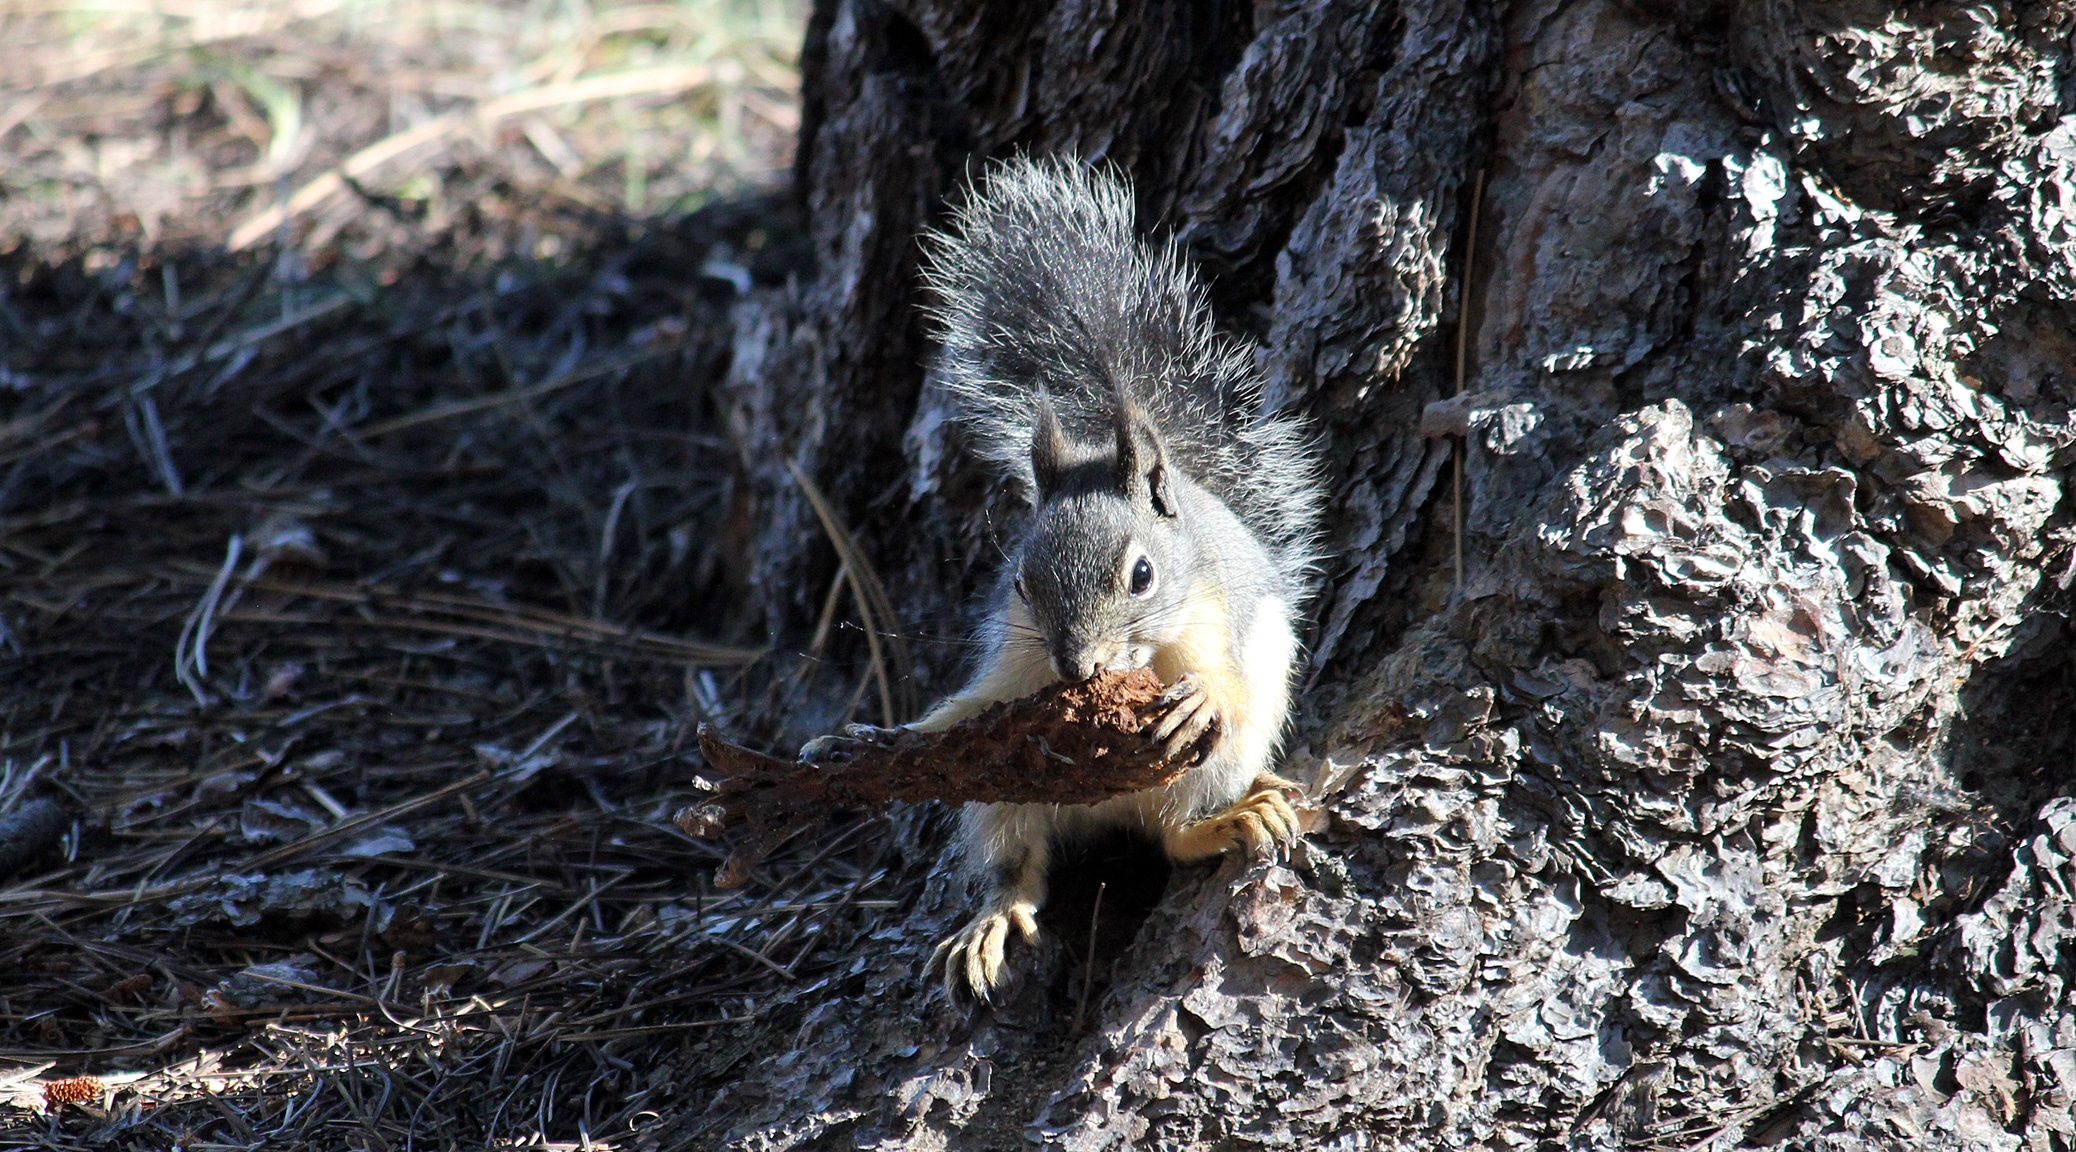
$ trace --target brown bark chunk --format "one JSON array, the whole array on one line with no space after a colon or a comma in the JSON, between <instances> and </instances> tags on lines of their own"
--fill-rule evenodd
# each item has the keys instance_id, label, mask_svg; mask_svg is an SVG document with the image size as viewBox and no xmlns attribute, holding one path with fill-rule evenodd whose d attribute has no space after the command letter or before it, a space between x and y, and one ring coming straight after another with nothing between
<instances>
[{"instance_id":1,"label":"brown bark chunk","mask_svg":"<svg viewBox=\"0 0 2076 1152\"><path fill-rule=\"evenodd\" d=\"M1202 758L1216 730L1179 759L1168 759L1163 746L1142 734L1158 717L1164 686L1149 668L1104 673L1079 683L1052 685L1027 697L994 705L977 716L936 734L895 728L847 741L821 761L790 761L728 743L706 725L700 729L700 751L721 776L718 802L682 809L675 821L689 833L708 837L745 821L754 829L751 840L724 864L719 880L724 888L739 885L759 857L796 829L821 822L834 809L919 801L1067 804L1093 803L1165 784Z\"/></svg>"}]
</instances>

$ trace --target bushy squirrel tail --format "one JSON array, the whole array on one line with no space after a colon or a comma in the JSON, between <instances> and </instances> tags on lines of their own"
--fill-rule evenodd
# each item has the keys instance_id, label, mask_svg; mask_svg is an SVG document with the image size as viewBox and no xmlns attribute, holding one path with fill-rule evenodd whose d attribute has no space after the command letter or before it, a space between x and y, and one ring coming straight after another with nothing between
<instances>
[{"instance_id":1,"label":"bushy squirrel tail","mask_svg":"<svg viewBox=\"0 0 2076 1152\"><path fill-rule=\"evenodd\" d=\"M1164 439L1172 463L1223 501L1262 542L1298 597L1308 588L1315 562L1322 491L1318 465L1303 425L1291 416L1263 413L1259 383L1248 349L1217 334L1202 288L1174 242L1144 243L1135 234L1132 192L1120 179L1074 160L1017 158L998 164L979 182L944 230L926 235L925 283L936 299L930 313L942 350L938 372L978 450L1028 493L1034 490L1030 459L1035 400L1042 389L1065 425L1085 439L1108 438L1120 390L1149 415Z\"/></svg>"}]
</instances>

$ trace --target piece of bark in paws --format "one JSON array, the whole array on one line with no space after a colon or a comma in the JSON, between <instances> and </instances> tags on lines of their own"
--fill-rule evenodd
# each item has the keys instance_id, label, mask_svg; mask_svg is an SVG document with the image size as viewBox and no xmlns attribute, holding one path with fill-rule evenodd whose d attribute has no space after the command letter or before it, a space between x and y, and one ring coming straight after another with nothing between
<instances>
[{"instance_id":1,"label":"piece of bark in paws","mask_svg":"<svg viewBox=\"0 0 2076 1152\"><path fill-rule=\"evenodd\" d=\"M723 878L743 882L755 860L795 830L819 823L836 808L883 809L888 803L917 801L1088 804L1166 784L1202 758L1217 732L1208 732L1181 757L1170 760L1147 734L1156 722L1165 687L1150 669L1105 673L1076 684L1055 684L1024 698L995 705L977 716L936 734L896 728L840 741L816 762L793 762L728 743L703 724L699 733L702 753L720 776L715 800L678 812L677 823L689 833L708 837L743 821L752 827L752 837L723 867Z\"/></svg>"}]
</instances>

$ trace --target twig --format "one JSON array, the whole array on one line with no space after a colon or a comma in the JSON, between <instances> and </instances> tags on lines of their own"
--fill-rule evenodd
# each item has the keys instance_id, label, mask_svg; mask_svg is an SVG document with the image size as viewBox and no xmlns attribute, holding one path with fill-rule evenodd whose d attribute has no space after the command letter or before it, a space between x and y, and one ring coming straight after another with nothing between
<instances>
[{"instance_id":1,"label":"twig","mask_svg":"<svg viewBox=\"0 0 2076 1152\"><path fill-rule=\"evenodd\" d=\"M750 663L764 656L764 651L689 640L526 605L503 606L437 593L392 593L377 589L255 578L244 585L249 591L270 592L364 606L371 609L392 608L427 614L445 614L503 627L489 628L368 612L357 618L326 620L274 611L248 609L217 615L219 621L389 627L536 645L555 640L603 646L623 645L654 656L700 664L731 665ZM154 574L171 579L200 578L194 570L175 564Z\"/></svg>"},{"instance_id":2,"label":"twig","mask_svg":"<svg viewBox=\"0 0 2076 1152\"><path fill-rule=\"evenodd\" d=\"M239 867L252 871L262 870L295 858L321 845L367 829L439 801L464 790L489 781L503 774L482 771L433 791L383 808L353 820L345 822L240 862Z\"/></svg>"},{"instance_id":3,"label":"twig","mask_svg":"<svg viewBox=\"0 0 2076 1152\"><path fill-rule=\"evenodd\" d=\"M205 688L208 673L206 650L216 611L242 552L242 537L234 533L229 539L222 564L204 595L184 624L176 645L175 660L176 677L193 695L197 703L205 706L210 702Z\"/></svg>"},{"instance_id":4,"label":"twig","mask_svg":"<svg viewBox=\"0 0 2076 1152\"><path fill-rule=\"evenodd\" d=\"M612 889L628 877L624 874L606 881L603 885L594 883L586 896L571 903L565 910L546 922L512 941L512 945L522 945L540 937L565 922L572 916L594 905L601 894Z\"/></svg>"},{"instance_id":5,"label":"twig","mask_svg":"<svg viewBox=\"0 0 2076 1152\"><path fill-rule=\"evenodd\" d=\"M1471 278L1474 269L1483 190L1486 173L1482 167L1476 174L1469 216L1459 292L1458 320L1455 344L1453 397L1464 395L1468 336L1470 328ZM1463 541L1465 530L1463 513L1464 455L1467 450L1467 434L1457 439L1452 451L1453 503L1452 517L1455 589L1460 595L1464 584L1464 564Z\"/></svg>"},{"instance_id":6,"label":"twig","mask_svg":"<svg viewBox=\"0 0 2076 1152\"><path fill-rule=\"evenodd\" d=\"M554 1039L559 1044L616 1040L669 1032L718 1027L751 1022L765 1014L762 1010L735 1017L673 1022L557 1035Z\"/></svg>"},{"instance_id":7,"label":"twig","mask_svg":"<svg viewBox=\"0 0 2076 1152\"><path fill-rule=\"evenodd\" d=\"M124 1055L150 1054L165 1051L187 1035L190 1026L184 1023L168 1032L152 1039L131 1044L95 1049L0 1049L0 1059L38 1060L43 1059L75 1059Z\"/></svg>"},{"instance_id":8,"label":"twig","mask_svg":"<svg viewBox=\"0 0 2076 1152\"><path fill-rule=\"evenodd\" d=\"M1102 900L1107 886L1107 881L1099 883L1092 907L1088 943L1085 960L1084 972L1077 1000L1071 1031L1078 1034L1083 1026L1085 1009L1092 982L1093 971Z\"/></svg>"},{"instance_id":9,"label":"twig","mask_svg":"<svg viewBox=\"0 0 2076 1152\"><path fill-rule=\"evenodd\" d=\"M420 411L363 426L354 431L360 439L374 439L406 429L494 408L531 401L586 381L663 357L676 350L674 345L666 344L619 356L604 358L559 374L540 383L474 398L435 405Z\"/></svg>"}]
</instances>

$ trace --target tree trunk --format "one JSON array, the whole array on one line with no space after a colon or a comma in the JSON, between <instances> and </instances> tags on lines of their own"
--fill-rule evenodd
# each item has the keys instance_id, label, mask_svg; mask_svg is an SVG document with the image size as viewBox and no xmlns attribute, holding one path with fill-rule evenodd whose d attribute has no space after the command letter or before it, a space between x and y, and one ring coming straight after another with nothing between
<instances>
[{"instance_id":1,"label":"tree trunk","mask_svg":"<svg viewBox=\"0 0 2076 1152\"><path fill-rule=\"evenodd\" d=\"M1004 504L945 423L917 313L916 234L987 157L1065 151L1115 164L1136 181L1143 226L1180 235L1207 275L1222 324L1258 340L1271 403L1308 414L1334 469L1333 553L1288 773L1313 779L1326 822L1288 862L1178 871L1151 911L1126 907L1143 859L1106 879L1117 946L1056 913L1012 1002L968 1016L928 993L929 947L969 910L931 811L895 821L914 862L906 900L841 973L779 1006L684 1122L696 1144L749 1148L1062 1148L1901 1147L2071 1148L2076 1073L2076 810L2069 757L2076 692L2060 618L2073 563L2061 481L2076 442L2075 4L1645 0L1202 3L821 0L811 25L798 184L817 262L810 277L744 304L729 398L740 419L761 603L781 636L811 628L836 562L785 461L814 478L872 560L912 634L951 635L994 557ZM1469 314L1463 439L1422 437L1422 411L1454 392L1459 309ZM916 648L916 685L937 694L958 676L956 645Z\"/></svg>"}]
</instances>

